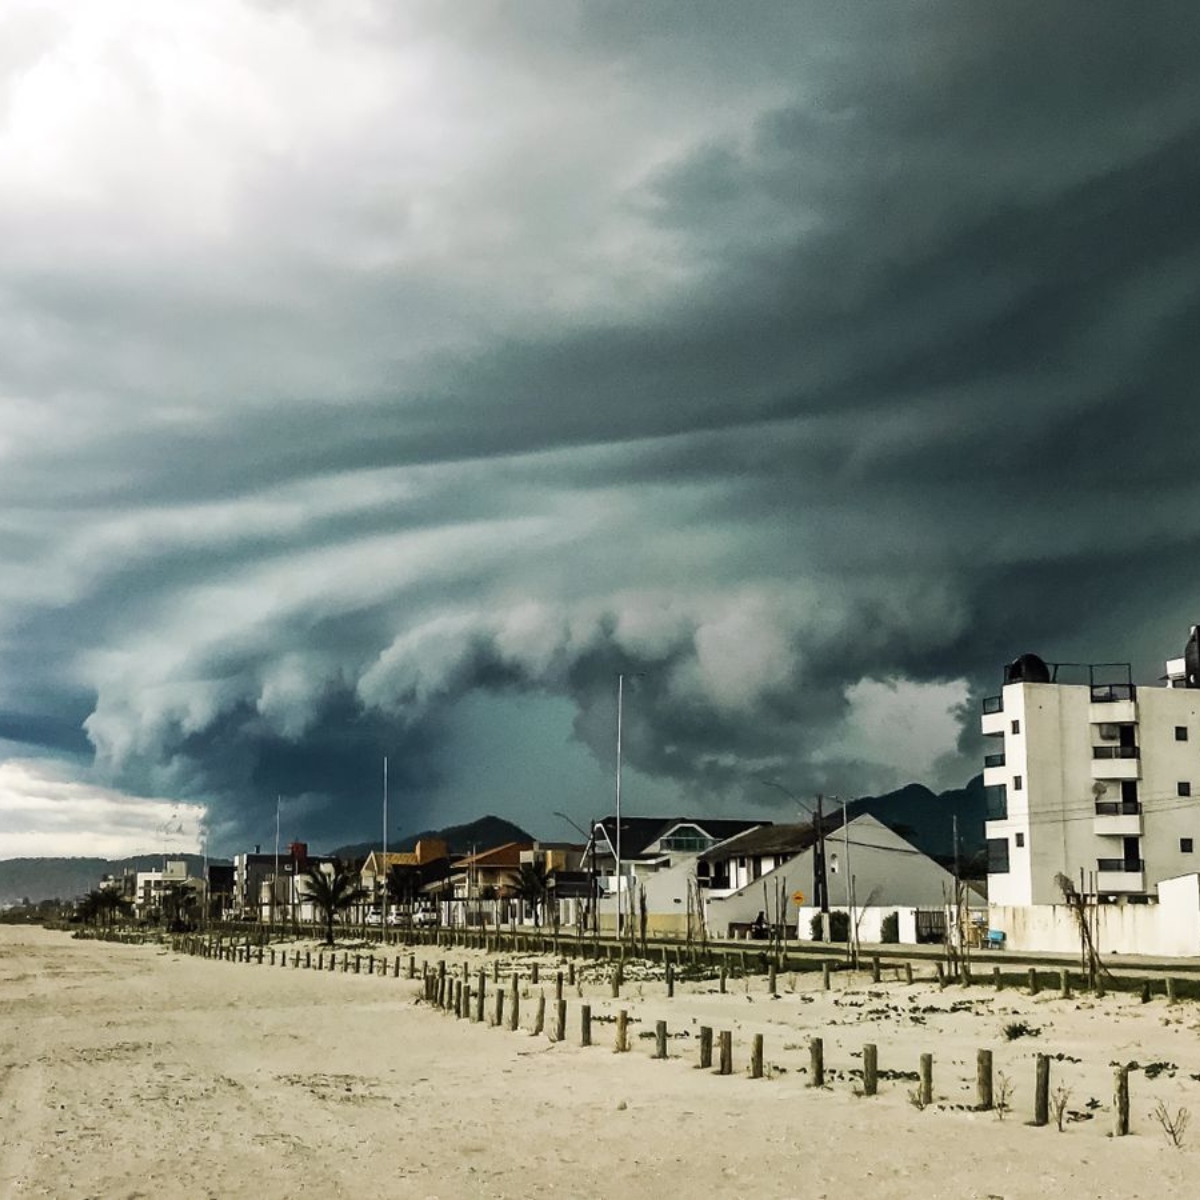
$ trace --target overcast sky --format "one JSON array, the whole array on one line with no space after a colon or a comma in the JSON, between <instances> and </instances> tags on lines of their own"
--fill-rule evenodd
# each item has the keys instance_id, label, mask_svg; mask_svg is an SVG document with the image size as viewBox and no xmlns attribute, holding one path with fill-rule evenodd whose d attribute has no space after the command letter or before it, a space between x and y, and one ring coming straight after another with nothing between
<instances>
[{"instance_id":1,"label":"overcast sky","mask_svg":"<svg viewBox=\"0 0 1200 1200\"><path fill-rule=\"evenodd\" d=\"M555 838L611 807L617 675L626 671L624 800L632 813L796 814L768 777L797 793L865 794L912 780L957 787L978 770L977 702L1019 651L1072 660L1132 659L1140 681L1153 680L1200 616L1196 449L1200 442L1200 17L1194 4L1012 3L471 3L9 0L0 10L0 856L195 846L204 809L214 854L272 841L279 796L282 834L324 848L379 832L384 754L393 835L494 812Z\"/></svg>"}]
</instances>

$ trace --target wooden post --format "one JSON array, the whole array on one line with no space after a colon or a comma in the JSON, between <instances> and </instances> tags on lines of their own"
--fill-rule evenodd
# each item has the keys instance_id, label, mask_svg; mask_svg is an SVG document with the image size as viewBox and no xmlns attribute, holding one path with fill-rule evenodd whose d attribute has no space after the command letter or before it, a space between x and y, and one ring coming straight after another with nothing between
<instances>
[{"instance_id":1,"label":"wooden post","mask_svg":"<svg viewBox=\"0 0 1200 1200\"><path fill-rule=\"evenodd\" d=\"M655 1058L662 1060L667 1059L667 1022L663 1020L656 1021L656 1047Z\"/></svg>"},{"instance_id":2,"label":"wooden post","mask_svg":"<svg viewBox=\"0 0 1200 1200\"><path fill-rule=\"evenodd\" d=\"M415 955L410 953L408 957L407 976L411 981L415 976Z\"/></svg>"},{"instance_id":3,"label":"wooden post","mask_svg":"<svg viewBox=\"0 0 1200 1200\"><path fill-rule=\"evenodd\" d=\"M354 974L361 974L361 954L356 953L354 957Z\"/></svg>"},{"instance_id":4,"label":"wooden post","mask_svg":"<svg viewBox=\"0 0 1200 1200\"><path fill-rule=\"evenodd\" d=\"M545 993L540 991L535 1016L533 1035L539 1035L544 1031L545 1008Z\"/></svg>"},{"instance_id":5,"label":"wooden post","mask_svg":"<svg viewBox=\"0 0 1200 1200\"><path fill-rule=\"evenodd\" d=\"M498 1028L502 1028L504 1019L504 992L498 988L495 992L494 1003L494 1026Z\"/></svg>"},{"instance_id":6,"label":"wooden post","mask_svg":"<svg viewBox=\"0 0 1200 1200\"><path fill-rule=\"evenodd\" d=\"M994 966L992 971L994 988L997 992L1001 991L1003 987L1001 970L999 966Z\"/></svg>"},{"instance_id":7,"label":"wooden post","mask_svg":"<svg viewBox=\"0 0 1200 1200\"><path fill-rule=\"evenodd\" d=\"M576 981L576 974L574 960L568 963L568 977L567 982L569 987L575 987Z\"/></svg>"},{"instance_id":8,"label":"wooden post","mask_svg":"<svg viewBox=\"0 0 1200 1200\"><path fill-rule=\"evenodd\" d=\"M1166 997L1168 1005L1174 1005L1176 1002L1176 986L1175 979L1171 977L1167 977L1165 981L1166 991Z\"/></svg>"},{"instance_id":9,"label":"wooden post","mask_svg":"<svg viewBox=\"0 0 1200 1200\"><path fill-rule=\"evenodd\" d=\"M1060 971L1060 998L1065 999L1071 998L1071 990L1068 970L1064 969Z\"/></svg>"},{"instance_id":10,"label":"wooden post","mask_svg":"<svg viewBox=\"0 0 1200 1200\"><path fill-rule=\"evenodd\" d=\"M462 987L462 998L460 1019L473 1020L472 995L471 987L469 983L464 981L461 985Z\"/></svg>"},{"instance_id":11,"label":"wooden post","mask_svg":"<svg viewBox=\"0 0 1200 1200\"><path fill-rule=\"evenodd\" d=\"M830 990L831 984L831 964L827 961L822 961L822 988L826 991Z\"/></svg>"},{"instance_id":12,"label":"wooden post","mask_svg":"<svg viewBox=\"0 0 1200 1200\"><path fill-rule=\"evenodd\" d=\"M592 1044L591 1027L591 1009L589 1004L583 1004L581 1007L581 1035L580 1046L587 1047Z\"/></svg>"},{"instance_id":13,"label":"wooden post","mask_svg":"<svg viewBox=\"0 0 1200 1200\"><path fill-rule=\"evenodd\" d=\"M759 1033L754 1035L751 1060L751 1078L760 1080L763 1076L763 1035Z\"/></svg>"},{"instance_id":14,"label":"wooden post","mask_svg":"<svg viewBox=\"0 0 1200 1200\"><path fill-rule=\"evenodd\" d=\"M269 965L273 967L276 962L276 952L274 946L270 950L270 954Z\"/></svg>"},{"instance_id":15,"label":"wooden post","mask_svg":"<svg viewBox=\"0 0 1200 1200\"><path fill-rule=\"evenodd\" d=\"M819 1037L812 1037L809 1042L810 1056L810 1072L809 1087L824 1087L823 1039Z\"/></svg>"},{"instance_id":16,"label":"wooden post","mask_svg":"<svg viewBox=\"0 0 1200 1200\"><path fill-rule=\"evenodd\" d=\"M1102 976L1098 970L1094 977L1094 983L1093 987L1094 995L1098 998L1104 998L1106 993L1105 987Z\"/></svg>"},{"instance_id":17,"label":"wooden post","mask_svg":"<svg viewBox=\"0 0 1200 1200\"><path fill-rule=\"evenodd\" d=\"M699 1034L699 1069L712 1069L712 1053L713 1031L711 1026L701 1026Z\"/></svg>"},{"instance_id":18,"label":"wooden post","mask_svg":"<svg viewBox=\"0 0 1200 1200\"><path fill-rule=\"evenodd\" d=\"M349 951L343 951L342 973L348 973L350 966L350 956Z\"/></svg>"},{"instance_id":19,"label":"wooden post","mask_svg":"<svg viewBox=\"0 0 1200 1200\"><path fill-rule=\"evenodd\" d=\"M978 1049L977 1054L977 1109L981 1111L990 1111L993 1107L993 1055L991 1049Z\"/></svg>"},{"instance_id":20,"label":"wooden post","mask_svg":"<svg viewBox=\"0 0 1200 1200\"><path fill-rule=\"evenodd\" d=\"M666 980L667 998L674 998L674 986L675 982L674 975L674 966L668 963L666 967Z\"/></svg>"},{"instance_id":21,"label":"wooden post","mask_svg":"<svg viewBox=\"0 0 1200 1200\"><path fill-rule=\"evenodd\" d=\"M768 994L773 997L777 995L776 981L777 983L777 973L775 964L771 963L768 969Z\"/></svg>"},{"instance_id":22,"label":"wooden post","mask_svg":"<svg viewBox=\"0 0 1200 1200\"><path fill-rule=\"evenodd\" d=\"M1036 968L1030 967L1028 971L1028 986L1030 995L1037 995L1040 990L1040 984Z\"/></svg>"},{"instance_id":23,"label":"wooden post","mask_svg":"<svg viewBox=\"0 0 1200 1200\"><path fill-rule=\"evenodd\" d=\"M516 1032L519 1027L519 1010L520 1006L519 985L519 975L514 971L510 986L510 1006L509 1027L511 1032Z\"/></svg>"},{"instance_id":24,"label":"wooden post","mask_svg":"<svg viewBox=\"0 0 1200 1200\"><path fill-rule=\"evenodd\" d=\"M1151 987L1149 981L1143 981L1141 987L1140 998L1141 1004L1149 1004L1151 997Z\"/></svg>"},{"instance_id":25,"label":"wooden post","mask_svg":"<svg viewBox=\"0 0 1200 1200\"><path fill-rule=\"evenodd\" d=\"M919 1067L919 1099L921 1104L926 1106L932 1103L933 1097L933 1055L929 1053L920 1054Z\"/></svg>"},{"instance_id":26,"label":"wooden post","mask_svg":"<svg viewBox=\"0 0 1200 1200\"><path fill-rule=\"evenodd\" d=\"M725 994L727 990L728 967L726 962L723 960L720 967L719 984L719 990L720 994Z\"/></svg>"},{"instance_id":27,"label":"wooden post","mask_svg":"<svg viewBox=\"0 0 1200 1200\"><path fill-rule=\"evenodd\" d=\"M628 1020L628 1011L622 1008L617 1015L615 1038L615 1052L622 1053L628 1051L628 1038L627 1034Z\"/></svg>"},{"instance_id":28,"label":"wooden post","mask_svg":"<svg viewBox=\"0 0 1200 1200\"><path fill-rule=\"evenodd\" d=\"M910 986L913 984L913 967L911 962L905 962L905 976L906 984Z\"/></svg>"},{"instance_id":29,"label":"wooden post","mask_svg":"<svg viewBox=\"0 0 1200 1200\"><path fill-rule=\"evenodd\" d=\"M485 1007L485 1001L486 979L485 971L481 968L478 975L478 980L475 995L475 1012L474 1021L481 1023L484 1021Z\"/></svg>"},{"instance_id":30,"label":"wooden post","mask_svg":"<svg viewBox=\"0 0 1200 1200\"><path fill-rule=\"evenodd\" d=\"M1049 1119L1049 1087L1050 1075L1049 1056L1039 1053L1036 1060L1035 1097L1034 1126L1047 1126Z\"/></svg>"},{"instance_id":31,"label":"wooden post","mask_svg":"<svg viewBox=\"0 0 1200 1200\"><path fill-rule=\"evenodd\" d=\"M500 963L498 957L497 959L493 961L493 983L499 983Z\"/></svg>"},{"instance_id":32,"label":"wooden post","mask_svg":"<svg viewBox=\"0 0 1200 1200\"><path fill-rule=\"evenodd\" d=\"M880 959L877 955L872 957L872 983L879 984L881 980L881 970Z\"/></svg>"},{"instance_id":33,"label":"wooden post","mask_svg":"<svg viewBox=\"0 0 1200 1200\"><path fill-rule=\"evenodd\" d=\"M619 968L613 972L611 979L611 990L612 998L619 998L620 994L621 975Z\"/></svg>"},{"instance_id":34,"label":"wooden post","mask_svg":"<svg viewBox=\"0 0 1200 1200\"><path fill-rule=\"evenodd\" d=\"M375 956L373 953L369 955L368 962L368 975L373 976L375 972Z\"/></svg>"},{"instance_id":35,"label":"wooden post","mask_svg":"<svg viewBox=\"0 0 1200 1200\"><path fill-rule=\"evenodd\" d=\"M563 972L561 970L556 973L555 986L555 1001L562 1001L564 984Z\"/></svg>"},{"instance_id":36,"label":"wooden post","mask_svg":"<svg viewBox=\"0 0 1200 1200\"><path fill-rule=\"evenodd\" d=\"M863 1049L863 1092L865 1096L873 1096L877 1095L878 1068L877 1046L873 1044L866 1044Z\"/></svg>"},{"instance_id":37,"label":"wooden post","mask_svg":"<svg viewBox=\"0 0 1200 1200\"><path fill-rule=\"evenodd\" d=\"M944 967L940 961L935 964L937 982L939 990L944 990L946 983L946 977Z\"/></svg>"},{"instance_id":38,"label":"wooden post","mask_svg":"<svg viewBox=\"0 0 1200 1200\"><path fill-rule=\"evenodd\" d=\"M565 999L559 998L556 1003L555 1041L560 1042L565 1041L566 1031L566 1011L567 1007Z\"/></svg>"},{"instance_id":39,"label":"wooden post","mask_svg":"<svg viewBox=\"0 0 1200 1200\"><path fill-rule=\"evenodd\" d=\"M1115 1069L1114 1078L1114 1136L1121 1137L1129 1134L1129 1106L1128 1067L1121 1066Z\"/></svg>"},{"instance_id":40,"label":"wooden post","mask_svg":"<svg viewBox=\"0 0 1200 1200\"><path fill-rule=\"evenodd\" d=\"M719 1033L719 1064L718 1073L723 1076L732 1075L732 1035L731 1031L726 1030Z\"/></svg>"}]
</instances>

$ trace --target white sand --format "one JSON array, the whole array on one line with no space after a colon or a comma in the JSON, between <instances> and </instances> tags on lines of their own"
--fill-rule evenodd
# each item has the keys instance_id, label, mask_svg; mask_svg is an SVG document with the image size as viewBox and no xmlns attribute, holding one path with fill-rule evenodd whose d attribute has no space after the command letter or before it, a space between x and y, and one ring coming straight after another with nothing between
<instances>
[{"instance_id":1,"label":"white sand","mask_svg":"<svg viewBox=\"0 0 1200 1200\"><path fill-rule=\"evenodd\" d=\"M420 981L219 962L180 956L164 948L96 943L42 930L0 926L0 1195L98 1197L499 1196L1022 1197L1192 1196L1200 1160L1200 1115L1182 1150L1171 1149L1149 1112L1159 1100L1200 1113L1200 1007L1119 996L1071 1001L975 986L969 990L837 979L834 992L822 993L819 975L780 976L780 999L769 999L763 976L718 995L715 983L680 984L672 1001L660 982L629 982L619 1003L600 980L583 987L597 1017L626 1006L635 1020L631 1053L612 1053L613 1025L596 1022L592 1049L578 1047L579 996L569 990L566 1042L462 1022L417 1002ZM883 1079L874 1099L855 1095L862 1043L878 1043L880 1070L915 1071L920 1052L935 1054L935 1105L920 1111L909 1101L915 1082ZM1071 1089L1070 1109L1094 1116L1057 1129L1030 1127L1036 1052L1070 1056L1052 1064L1052 1085ZM958 1107L974 1103L976 1049L992 1048L996 1069L1014 1082L1013 1110L1006 1120ZM1153 1079L1131 1072L1133 1135L1110 1138L1113 1060L1176 1064ZM734 1030L735 1075L729 1079L695 1069L699 1024ZM807 1040L824 1036L828 1087L806 1087ZM770 1079L753 1081L746 1074L752 1035L763 1032ZM637 1037L662 1017L673 1033L668 1062L653 1060L654 1039ZM1017 1019L1042 1029L1039 1037L1005 1041L1001 1029ZM482 962L482 955L424 949L420 958ZM553 998L553 967L543 959L543 989ZM521 1022L529 1028L535 1003L526 999Z\"/></svg>"}]
</instances>

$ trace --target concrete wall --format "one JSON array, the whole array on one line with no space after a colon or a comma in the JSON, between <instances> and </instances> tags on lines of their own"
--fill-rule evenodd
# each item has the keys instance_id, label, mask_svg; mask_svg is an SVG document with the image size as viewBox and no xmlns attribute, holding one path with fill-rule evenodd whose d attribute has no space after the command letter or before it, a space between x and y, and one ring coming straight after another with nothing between
<instances>
[{"instance_id":1,"label":"concrete wall","mask_svg":"<svg viewBox=\"0 0 1200 1200\"><path fill-rule=\"evenodd\" d=\"M1101 955L1145 955L1167 957L1200 956L1200 875L1192 874L1159 883L1159 904L1104 904L1099 907L1098 949ZM1080 952L1080 937L1074 917L1067 905L989 906L989 927L1005 931L1008 950Z\"/></svg>"}]
</instances>

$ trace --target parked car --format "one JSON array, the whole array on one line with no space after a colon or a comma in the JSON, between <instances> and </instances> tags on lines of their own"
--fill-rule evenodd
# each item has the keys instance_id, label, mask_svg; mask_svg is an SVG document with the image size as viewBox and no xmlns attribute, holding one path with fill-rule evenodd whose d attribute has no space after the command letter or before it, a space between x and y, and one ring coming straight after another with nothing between
<instances>
[{"instance_id":1,"label":"parked car","mask_svg":"<svg viewBox=\"0 0 1200 1200\"><path fill-rule=\"evenodd\" d=\"M414 926L423 927L436 926L439 922L438 912L432 909L420 909L413 913L412 920Z\"/></svg>"},{"instance_id":2,"label":"parked car","mask_svg":"<svg viewBox=\"0 0 1200 1200\"><path fill-rule=\"evenodd\" d=\"M365 920L366 926L381 926L383 923L382 913L372 910L367 913Z\"/></svg>"}]
</instances>

